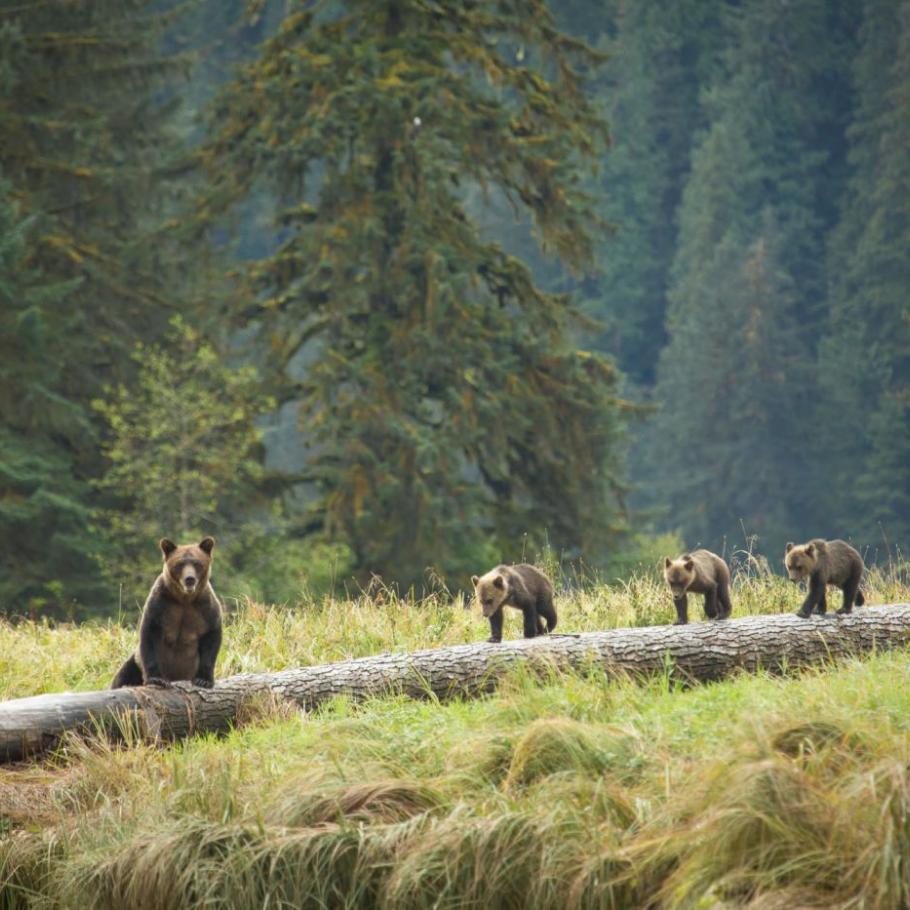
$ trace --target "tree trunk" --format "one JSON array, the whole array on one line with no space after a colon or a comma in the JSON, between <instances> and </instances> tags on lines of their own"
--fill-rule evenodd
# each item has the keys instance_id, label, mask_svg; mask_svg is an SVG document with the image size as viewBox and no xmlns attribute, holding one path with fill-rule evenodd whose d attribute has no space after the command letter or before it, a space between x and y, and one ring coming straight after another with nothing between
<instances>
[{"instance_id":1,"label":"tree trunk","mask_svg":"<svg viewBox=\"0 0 910 910\"><path fill-rule=\"evenodd\" d=\"M180 684L170 689L139 688L97 692L50 694L0 703L0 761L15 761L55 746L64 731L116 730L119 718L134 722L144 734L171 740L206 731L224 731L236 723L251 700L265 696L291 701L307 711L342 693L358 700L396 691L415 697L476 696L494 689L500 676L522 662L535 667L575 669L597 667L609 674L669 672L690 682L717 679L739 670L753 672L762 667L775 672L817 664L836 657L898 647L910 642L910 603L859 609L848 617L830 615L803 620L792 614L755 616L720 622L715 621L578 634L559 634L498 644L476 643L403 654L387 654L266 674L243 674L220 680L211 691Z\"/></svg>"}]
</instances>

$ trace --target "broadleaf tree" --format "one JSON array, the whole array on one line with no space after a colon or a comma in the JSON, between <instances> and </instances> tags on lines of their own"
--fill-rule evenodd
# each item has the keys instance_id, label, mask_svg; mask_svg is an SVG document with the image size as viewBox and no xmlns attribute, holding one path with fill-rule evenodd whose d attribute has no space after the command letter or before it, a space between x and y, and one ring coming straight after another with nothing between
<instances>
[{"instance_id":1,"label":"broadleaf tree","mask_svg":"<svg viewBox=\"0 0 910 910\"><path fill-rule=\"evenodd\" d=\"M459 578L489 558L513 558L546 539L560 550L597 557L620 519L617 444L625 405L617 398L619 377L609 362L572 344L573 310L566 298L536 288L526 265L483 238L463 202L476 189L503 194L532 224L543 247L577 270L589 263L598 222L595 203L583 190L587 169L608 142L605 124L582 90L583 74L599 61L584 44L559 32L542 0L477 4L468 0L353 0L332 4L294 4L274 36L226 88L213 109L212 136L203 153L211 184L199 210L203 225L222 219L254 192L267 187L277 200L275 248L246 268L235 313L267 339L287 397L299 396L314 488L314 528L349 545L361 578L373 573L405 585L420 582L427 567ZM303 363L294 385L288 367Z\"/></svg>"},{"instance_id":2,"label":"broadleaf tree","mask_svg":"<svg viewBox=\"0 0 910 910\"><path fill-rule=\"evenodd\" d=\"M265 498L256 494L265 488L267 477L262 465L262 434L256 420L275 405L263 392L254 367L229 365L199 331L175 316L165 345L137 344L133 354L137 373L135 382L107 390L107 395L93 402L107 429L104 453L110 466L97 483L104 496L105 575L113 587L121 586L131 599L143 595L150 582L149 566L154 566L158 538L166 535L184 542L212 533L219 540L219 564L227 557L237 564L269 528Z\"/></svg>"},{"instance_id":3,"label":"broadleaf tree","mask_svg":"<svg viewBox=\"0 0 910 910\"><path fill-rule=\"evenodd\" d=\"M211 534L218 540L218 569L242 570L244 560L270 531L267 498L256 494L265 491L267 478L262 465L261 434L255 421L275 405L263 392L254 367L229 365L201 333L175 316L165 345L138 344L133 353L137 374L134 382L107 390L107 395L93 402L107 429L104 451L109 467L96 484L104 496L99 522L105 546L104 574L113 590L122 590L129 605L145 594L155 574L157 540L170 535L182 543Z\"/></svg>"}]
</instances>

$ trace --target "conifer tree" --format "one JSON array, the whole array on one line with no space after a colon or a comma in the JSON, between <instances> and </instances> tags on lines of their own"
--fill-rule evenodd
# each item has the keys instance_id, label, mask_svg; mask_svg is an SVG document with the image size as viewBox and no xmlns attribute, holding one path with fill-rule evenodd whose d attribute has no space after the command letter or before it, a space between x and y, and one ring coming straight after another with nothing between
<instances>
[{"instance_id":1,"label":"conifer tree","mask_svg":"<svg viewBox=\"0 0 910 910\"><path fill-rule=\"evenodd\" d=\"M354 0L316 10L297 3L254 63L244 68L215 105L212 140L204 152L213 187L200 209L204 224L241 202L264 183L280 198L278 248L250 265L242 315L269 342L277 367L304 364L299 387L303 428L312 447L312 479L319 493L314 512L324 531L350 543L358 570L407 584L420 580L428 565L446 573L465 572L491 558L519 558L524 536L597 556L618 516L615 452L620 417L615 370L598 356L574 349L568 338L572 312L566 300L536 288L525 265L482 238L463 205L468 189L497 190L531 218L542 245L576 269L590 261L597 211L583 190L583 163L601 154L606 127L582 92L582 72L596 61L585 45L560 33L541 0L484 3Z\"/></svg>"},{"instance_id":2,"label":"conifer tree","mask_svg":"<svg viewBox=\"0 0 910 910\"><path fill-rule=\"evenodd\" d=\"M675 261L668 319L669 342L662 355L655 398L662 408L654 433L652 470L660 479L655 491L669 506L668 521L680 527L692 543L720 546L723 537L742 540L742 530L764 536L762 545L773 552L789 536L812 533L818 468L808 427L814 426L814 359L824 315L823 250L843 172L846 60L840 53L852 35L853 23L845 7L812 0L784 5L770 0L750 0L727 11L731 42L725 57L725 72L704 99L710 124L697 148L680 212L680 239Z\"/></svg>"},{"instance_id":3,"label":"conifer tree","mask_svg":"<svg viewBox=\"0 0 910 910\"><path fill-rule=\"evenodd\" d=\"M863 543L896 543L905 551L910 545L910 479L906 443L910 435L910 326L908 245L910 241L910 28L910 3L891 0L869 0L865 7L860 49L854 67L856 112L850 131L851 180L843 213L831 245L831 323L819 367L827 406L819 429L830 463L831 484L839 491L835 514L844 523L850 523Z\"/></svg>"},{"instance_id":4,"label":"conifer tree","mask_svg":"<svg viewBox=\"0 0 910 910\"><path fill-rule=\"evenodd\" d=\"M54 0L33 4L0 0L0 45L2 96L0 107L0 165L20 196L25 213L42 213L44 230L36 239L32 263L51 279L80 279L72 304L79 320L71 330L70 387L72 395L88 403L104 375L120 378L118 368L132 369L130 356L135 339L160 337L166 329L169 309L177 305L173 284L186 260L161 230L163 219L175 214L176 185L167 179L169 171L186 165L172 121L172 82L181 73L178 59L163 54L160 39L173 18L163 11L174 4L154 4L144 0Z\"/></svg>"},{"instance_id":5,"label":"conifer tree","mask_svg":"<svg viewBox=\"0 0 910 910\"><path fill-rule=\"evenodd\" d=\"M48 547L19 545L27 537L15 523L0 527L0 549L19 553L16 575L27 581L4 607L22 612L21 598L43 597L42 578L49 584L65 579L66 597L101 611L116 603L116 590L102 599L97 565L82 556L101 545L91 534L92 480L103 468L97 424L88 406L105 381L129 379L134 370L129 355L136 339L160 338L172 307L189 299L193 273L188 264L192 249L171 243L162 222L177 211L176 177L183 174L179 136L174 130L171 81L180 73L179 61L162 53L161 37L172 19L172 4L137 0L45 0L34 3L0 0L0 168L9 184L8 195L30 232L16 248L14 268L30 288L66 288L65 298L41 295L43 308L25 307L11 291L0 305L0 317L11 330L10 344L26 324L36 327L27 344L15 347L9 369L27 377L32 389L54 390L52 395L29 396L35 408L27 420L37 436L33 447L19 410L0 411L0 430L22 443L0 451L0 468L27 482L32 496L65 486L67 493L56 498L59 525L50 526L52 500L44 496L44 520L33 522L48 537ZM50 541L67 539L65 555ZM57 428L65 416L66 432Z\"/></svg>"},{"instance_id":6,"label":"conifer tree","mask_svg":"<svg viewBox=\"0 0 910 910\"><path fill-rule=\"evenodd\" d=\"M677 241L676 213L688 173L694 138L705 125L699 98L714 73L723 35L722 5L689 0L669 4L655 0L617 0L611 21L594 14L594 4L588 5L587 28L610 30L598 43L608 53L603 75L596 83L610 118L613 146L603 166L604 215L616 228L597 251L599 278L586 296L585 309L602 323L605 331L598 345L615 356L626 376L647 386L653 383L659 353L665 342L665 319L670 270Z\"/></svg>"},{"instance_id":7,"label":"conifer tree","mask_svg":"<svg viewBox=\"0 0 910 910\"><path fill-rule=\"evenodd\" d=\"M100 590L92 537L85 532L92 514L87 504L91 490L76 475L72 453L92 437L82 412L67 399L68 377L63 365L68 333L74 321L70 304L76 283L54 284L45 280L29 264L29 255L42 228L38 219L24 217L7 181L0 178L0 415L0 604L0 611L22 615L72 615Z\"/></svg>"}]
</instances>

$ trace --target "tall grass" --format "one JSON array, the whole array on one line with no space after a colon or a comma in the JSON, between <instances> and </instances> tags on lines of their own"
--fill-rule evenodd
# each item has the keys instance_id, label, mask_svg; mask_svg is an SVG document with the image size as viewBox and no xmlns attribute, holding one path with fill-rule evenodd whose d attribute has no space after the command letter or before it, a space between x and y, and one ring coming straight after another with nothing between
<instances>
[{"instance_id":1,"label":"tall grass","mask_svg":"<svg viewBox=\"0 0 910 910\"><path fill-rule=\"evenodd\" d=\"M697 908L768 907L905 908L910 899L910 655L891 652L783 678L759 674L683 690L664 677L641 682L606 679L596 672L539 677L517 669L490 698L441 704L388 696L357 705L341 697L310 715L266 707L226 737L198 737L169 748L70 739L48 762L0 769L0 907L171 908L193 907L446 908ZM400 600L309 603L295 610L244 604L231 615L219 674L323 661L393 648L403 650L486 637L481 619L458 603L436 598L413 606ZM22 625L0 627L6 692L19 695L57 687L59 679L84 689L104 684L135 632L117 625L59 628ZM658 583L639 578L620 588L594 588L560 598L560 628L574 630L671 620L672 606ZM800 592L779 580L745 576L737 582L736 611L743 613L796 608ZM872 576L868 600L907 600L898 583Z\"/></svg>"},{"instance_id":2,"label":"tall grass","mask_svg":"<svg viewBox=\"0 0 910 910\"><path fill-rule=\"evenodd\" d=\"M221 677L243 672L264 672L366 656L387 651L406 651L485 640L490 627L468 601L438 593L416 602L384 589L347 602L331 598L305 600L293 606L264 606L245 599L228 601L227 632L216 670ZM106 688L123 659L135 648L137 612L131 621L73 625L0 621L0 700L47 692ZM588 584L558 591L559 632L578 632L673 622L675 611L665 586L655 573L612 584ZM739 571L734 582L734 616L795 611L801 601L800 589L780 576L754 571ZM910 589L899 572L874 570L868 573L865 589L869 604L910 600ZM507 610L505 637L521 636L521 616L517 611ZM702 618L701 597L694 595L690 609L692 620Z\"/></svg>"}]
</instances>

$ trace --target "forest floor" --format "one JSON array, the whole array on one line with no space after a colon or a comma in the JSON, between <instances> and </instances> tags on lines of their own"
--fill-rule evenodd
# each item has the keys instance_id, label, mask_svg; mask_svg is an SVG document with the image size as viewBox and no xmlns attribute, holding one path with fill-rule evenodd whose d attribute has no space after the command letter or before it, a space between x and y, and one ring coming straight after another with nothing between
<instances>
[{"instance_id":1,"label":"forest floor","mask_svg":"<svg viewBox=\"0 0 910 910\"><path fill-rule=\"evenodd\" d=\"M682 689L665 678L611 681L596 673L534 677L518 670L487 698L443 703L387 697L357 705L341 697L309 716L285 705L264 705L228 736L197 737L170 747L72 739L46 761L0 768L0 907L127 908L531 908L904 908L910 900L910 653L900 652L853 660L787 677L744 674L723 682ZM459 600L439 596L414 604L388 596L383 601L326 601L287 608L240 604L229 615L218 676L484 639L485 622ZM0 698L105 686L135 640L135 624L64 626L1 623L0 628ZM642 576L624 585L597 585L559 598L560 630L577 631L671 622L673 605L661 584ZM802 593L779 577L739 577L734 590L734 615L796 610ZM866 590L868 603L910 601L910 589L890 574L872 572ZM512 611L505 637L520 635L520 616Z\"/></svg>"}]
</instances>

